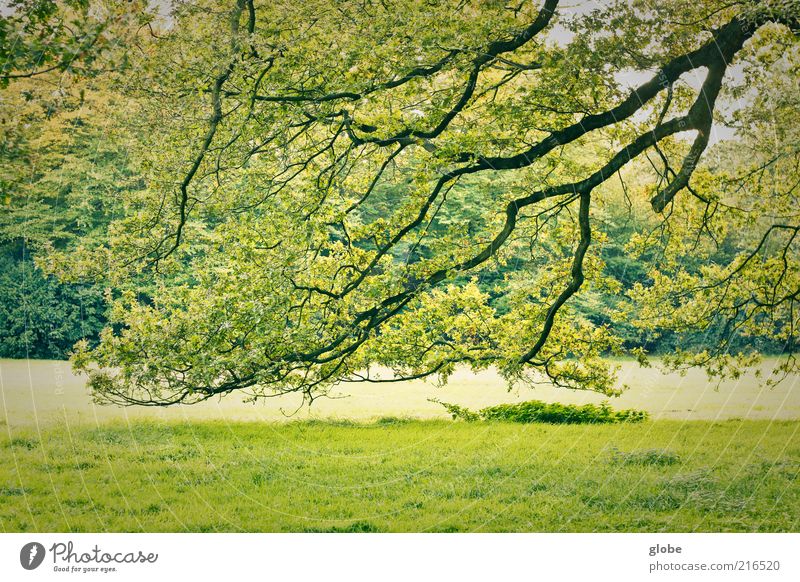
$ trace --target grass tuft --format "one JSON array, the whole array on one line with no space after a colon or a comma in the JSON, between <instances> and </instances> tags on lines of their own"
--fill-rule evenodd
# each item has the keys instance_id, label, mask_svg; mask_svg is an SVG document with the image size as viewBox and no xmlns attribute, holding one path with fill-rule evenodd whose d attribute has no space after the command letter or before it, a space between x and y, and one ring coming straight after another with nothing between
<instances>
[{"instance_id":1,"label":"grass tuft","mask_svg":"<svg viewBox=\"0 0 800 582\"><path fill-rule=\"evenodd\" d=\"M307 528L305 531L309 533L377 533L381 531L374 525L365 521L358 521L343 527L335 526L327 529L317 528Z\"/></svg>"},{"instance_id":2,"label":"grass tuft","mask_svg":"<svg viewBox=\"0 0 800 582\"><path fill-rule=\"evenodd\" d=\"M680 456L674 452L664 449L643 449L627 452L614 450L612 454L612 461L624 465L639 465L662 466L674 465L680 461Z\"/></svg>"}]
</instances>

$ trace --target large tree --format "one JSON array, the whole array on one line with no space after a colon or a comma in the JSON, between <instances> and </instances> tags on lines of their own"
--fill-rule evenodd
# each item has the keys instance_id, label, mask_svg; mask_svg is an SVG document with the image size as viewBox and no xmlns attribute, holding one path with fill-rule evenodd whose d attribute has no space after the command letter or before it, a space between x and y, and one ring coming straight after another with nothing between
<instances>
[{"instance_id":1,"label":"large tree","mask_svg":"<svg viewBox=\"0 0 800 582\"><path fill-rule=\"evenodd\" d=\"M131 197L129 215L113 224L107 254L116 286L126 290L113 302L113 320L96 349L79 348L75 359L101 400L146 404L190 403L242 389L257 397L298 390L311 400L337 382L368 377L371 365L389 366L395 373L381 381L449 374L456 365L496 366L510 381L541 372L559 385L614 393L614 373L604 355L626 351L615 329L620 324L660 332L708 331L705 347L675 352L670 363L704 365L714 373L732 372L751 361L751 350L731 350L731 338L741 334L768 335L793 350L798 288L796 191L798 152L797 126L798 2L637 1L589 3L583 8L561 8L558 0L507 2L455 0L256 2L256 0L177 2L169 28L154 33L131 54L134 72L116 80L133 104L123 122L139 136L132 150L144 167L148 189ZM647 276L626 290L602 259L601 249L610 242L632 255L649 257ZM608 216L615 204L640 212L645 202L654 226L621 241ZM571 310L576 298L593 290L620 295L620 301L598 306L603 323ZM718 127L738 127L730 148L720 144L706 152ZM137 292L136 281L152 286L146 295Z\"/></svg>"}]
</instances>

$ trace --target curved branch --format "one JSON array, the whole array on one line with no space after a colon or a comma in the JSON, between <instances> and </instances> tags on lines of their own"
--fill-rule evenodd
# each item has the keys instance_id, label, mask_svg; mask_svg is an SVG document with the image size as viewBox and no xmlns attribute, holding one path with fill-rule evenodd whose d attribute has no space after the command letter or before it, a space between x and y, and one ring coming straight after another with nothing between
<instances>
[{"instance_id":1,"label":"curved branch","mask_svg":"<svg viewBox=\"0 0 800 582\"><path fill-rule=\"evenodd\" d=\"M575 252L572 265L570 281L547 311L543 327L537 340L530 350L520 357L520 363L528 363L539 354L547 340L553 327L556 315L561 308L581 287L585 279L583 268L583 262L591 241L591 228L589 218L590 200L590 191L581 192L578 218L580 230L580 239Z\"/></svg>"},{"instance_id":2,"label":"curved branch","mask_svg":"<svg viewBox=\"0 0 800 582\"><path fill-rule=\"evenodd\" d=\"M665 189L652 198L651 204L655 212L661 213L680 190L687 186L702 154L708 145L713 121L714 106L722 85L722 81L727 67L724 58L719 58L709 66L709 70L698 97L689 112L688 116L693 126L697 128L697 136L682 163L682 167Z\"/></svg>"},{"instance_id":3,"label":"curved branch","mask_svg":"<svg viewBox=\"0 0 800 582\"><path fill-rule=\"evenodd\" d=\"M159 261L166 259L180 246L183 232L189 212L189 198L188 189L207 153L217 132L218 126L223 117L221 97L222 87L232 73L238 59L238 55L231 58L222 71L215 79L211 94L212 108L212 114L209 120L209 126L201 145L179 187L178 222L175 233L171 236L164 238L153 251L154 258L153 262L156 266ZM231 15L231 49L235 55L238 44L238 36L241 16L245 7L245 0L237 0L237 4ZM161 248L171 237L175 240L163 254L159 252ZM249 15L254 18L254 11Z\"/></svg>"}]
</instances>

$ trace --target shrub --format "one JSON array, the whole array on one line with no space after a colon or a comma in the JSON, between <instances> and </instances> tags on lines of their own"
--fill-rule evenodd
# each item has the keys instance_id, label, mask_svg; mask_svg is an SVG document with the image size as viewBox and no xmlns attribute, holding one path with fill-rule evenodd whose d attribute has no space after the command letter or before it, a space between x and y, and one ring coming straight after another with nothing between
<instances>
[{"instance_id":1,"label":"shrub","mask_svg":"<svg viewBox=\"0 0 800 582\"><path fill-rule=\"evenodd\" d=\"M106 306L102 288L98 285L92 286L62 283L50 276L46 276L29 262L16 262L2 254L0 249L0 357L11 358L45 358L64 359L77 341L86 337L92 344L96 342L100 331L106 323Z\"/></svg>"},{"instance_id":2,"label":"shrub","mask_svg":"<svg viewBox=\"0 0 800 582\"><path fill-rule=\"evenodd\" d=\"M455 420L459 419L467 421L476 421L480 419L480 414L458 405L444 402L434 398L428 400L441 405L442 405L452 417Z\"/></svg>"},{"instance_id":3,"label":"shrub","mask_svg":"<svg viewBox=\"0 0 800 582\"><path fill-rule=\"evenodd\" d=\"M555 424L592 424L630 422L640 422L648 418L647 412L632 409L620 410L613 410L606 401L598 405L592 404L586 404L581 406L557 403L547 403L540 401L530 401L514 404L503 404L485 408L477 412L468 409L454 404L442 402L436 399L430 401L441 404L450 413L454 420L459 419L467 421L492 420L526 423L537 422Z\"/></svg>"}]
</instances>

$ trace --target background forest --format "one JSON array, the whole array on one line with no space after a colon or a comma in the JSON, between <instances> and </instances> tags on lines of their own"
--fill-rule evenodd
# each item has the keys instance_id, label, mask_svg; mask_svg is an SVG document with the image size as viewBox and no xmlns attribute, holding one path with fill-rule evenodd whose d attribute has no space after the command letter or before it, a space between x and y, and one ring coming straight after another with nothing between
<instances>
[{"instance_id":1,"label":"background forest","mask_svg":"<svg viewBox=\"0 0 800 582\"><path fill-rule=\"evenodd\" d=\"M108 280L75 281L47 271L47 255L53 248L63 251L104 243L110 222L124 213L125 196L146 186L124 146L109 139L115 121L114 104L125 101L111 86L92 87L91 93L75 86L46 100L36 99L36 84L14 98L8 90L2 96L4 130L0 148L4 212L0 216L0 358L67 359L76 341L86 338L93 346L108 321L106 293L116 291ZM600 249L607 275L619 285L612 288L593 288L575 299L575 313L596 325L611 324L610 313L629 303L626 295L638 285L653 284L648 272L659 262L659 250L634 254L624 248L634 235L664 236L660 221L645 206L630 202L605 206L602 218L608 237ZM643 330L629 324L616 327L626 349L642 346L653 356L672 352L677 345L698 349L715 346L719 339L719 329L689 329L679 334L669 329ZM428 227L435 238L443 235L451 225L457 225L468 234L482 221L482 199L505 186L495 181L462 186L459 206L444 206ZM492 305L504 312L503 282L516 271L535 268L524 249L476 280L479 288L492 297ZM712 146L707 154L719 171L733 173L749 161L750 151L744 138L736 135ZM727 264L752 245L752 234L738 229L725 232L709 257L715 264ZM736 334L730 340L731 351L753 348L775 356L794 347L767 335L743 336ZM653 160L640 160L627 174L626 183L616 182L610 186L624 200L624 188L641 189L654 177ZM369 221L384 215L392 200L403 195L403 185L382 189L364 214ZM686 265L689 272L698 275L707 258ZM414 249L415 257L431 253L424 244ZM405 262L407 249L399 248L394 261ZM470 280L466 274L457 280L462 284Z\"/></svg>"}]
</instances>

